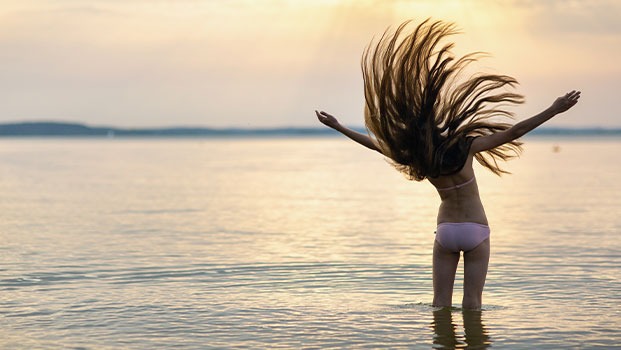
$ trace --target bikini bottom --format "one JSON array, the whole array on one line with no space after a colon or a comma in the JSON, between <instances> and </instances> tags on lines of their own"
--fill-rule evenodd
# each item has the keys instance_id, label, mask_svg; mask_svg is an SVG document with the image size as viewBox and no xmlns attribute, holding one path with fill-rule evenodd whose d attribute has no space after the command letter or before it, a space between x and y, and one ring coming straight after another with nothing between
<instances>
[{"instance_id":1,"label":"bikini bottom","mask_svg":"<svg viewBox=\"0 0 621 350\"><path fill-rule=\"evenodd\" d=\"M458 252L462 251L466 252L475 248L491 235L489 226L477 223L469 222L452 223L446 222L438 224L436 232L436 241L443 247L453 252Z\"/></svg>"}]
</instances>

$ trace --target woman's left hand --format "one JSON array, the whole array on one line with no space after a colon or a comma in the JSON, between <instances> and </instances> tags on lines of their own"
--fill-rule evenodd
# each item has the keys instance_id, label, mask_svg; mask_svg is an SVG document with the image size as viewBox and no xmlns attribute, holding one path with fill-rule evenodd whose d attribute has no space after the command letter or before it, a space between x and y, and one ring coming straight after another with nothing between
<instances>
[{"instance_id":1,"label":"woman's left hand","mask_svg":"<svg viewBox=\"0 0 621 350\"><path fill-rule=\"evenodd\" d=\"M551 108L557 113L562 113L566 111L575 105L580 97L580 91L574 90L556 99Z\"/></svg>"}]
</instances>

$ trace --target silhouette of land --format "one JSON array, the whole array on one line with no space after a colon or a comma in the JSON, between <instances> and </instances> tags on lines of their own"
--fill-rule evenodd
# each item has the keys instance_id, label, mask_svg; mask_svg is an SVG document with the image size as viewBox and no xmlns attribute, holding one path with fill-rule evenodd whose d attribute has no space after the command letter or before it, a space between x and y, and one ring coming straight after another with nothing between
<instances>
[{"instance_id":1,"label":"silhouette of land","mask_svg":"<svg viewBox=\"0 0 621 350\"><path fill-rule=\"evenodd\" d=\"M19 123L8 123L0 124L0 137L28 137L37 136L62 137L66 136L87 137L200 137L262 136L268 137L273 136L324 136L339 135L333 130L322 126L314 127L251 128L218 128L196 127L143 128L124 128L100 126L96 127L78 123L54 122L21 122ZM621 136L621 128L549 128L534 129L529 135L566 136L610 136L614 135ZM355 129L361 132L365 132L364 128L360 127Z\"/></svg>"}]
</instances>

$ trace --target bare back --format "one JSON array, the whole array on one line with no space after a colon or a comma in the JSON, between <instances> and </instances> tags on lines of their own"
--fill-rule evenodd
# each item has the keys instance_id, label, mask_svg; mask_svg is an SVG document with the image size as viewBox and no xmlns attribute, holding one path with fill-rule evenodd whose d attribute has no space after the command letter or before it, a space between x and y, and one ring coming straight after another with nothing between
<instances>
[{"instance_id":1,"label":"bare back","mask_svg":"<svg viewBox=\"0 0 621 350\"><path fill-rule=\"evenodd\" d=\"M477 182L474 176L473 163L474 155L471 151L462 169L458 172L450 175L427 179L437 189L441 199L437 220L437 223L450 222L472 222L487 225L487 219L479 194Z\"/></svg>"}]
</instances>

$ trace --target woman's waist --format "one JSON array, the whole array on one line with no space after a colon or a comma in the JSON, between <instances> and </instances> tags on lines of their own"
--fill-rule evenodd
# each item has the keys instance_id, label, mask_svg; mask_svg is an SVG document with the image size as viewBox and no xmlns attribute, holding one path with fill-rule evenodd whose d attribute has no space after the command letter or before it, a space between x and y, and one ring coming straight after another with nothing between
<instances>
[{"instance_id":1,"label":"woman's waist","mask_svg":"<svg viewBox=\"0 0 621 350\"><path fill-rule=\"evenodd\" d=\"M477 222L466 221L464 222L441 222L437 223L437 227L467 227L472 227L472 226L484 228L489 229L489 226L486 222L485 224Z\"/></svg>"},{"instance_id":2,"label":"woman's waist","mask_svg":"<svg viewBox=\"0 0 621 350\"><path fill-rule=\"evenodd\" d=\"M461 198L457 199L453 198L442 199L439 209L440 211L461 212L467 212L471 211L478 212L484 210L482 202L478 196L474 196L469 198Z\"/></svg>"},{"instance_id":3,"label":"woman's waist","mask_svg":"<svg viewBox=\"0 0 621 350\"><path fill-rule=\"evenodd\" d=\"M437 224L445 222L450 223L472 222L487 225L488 223L486 215L483 207L479 201L479 205L474 204L469 206L445 206L441 205L438 213Z\"/></svg>"}]
</instances>

